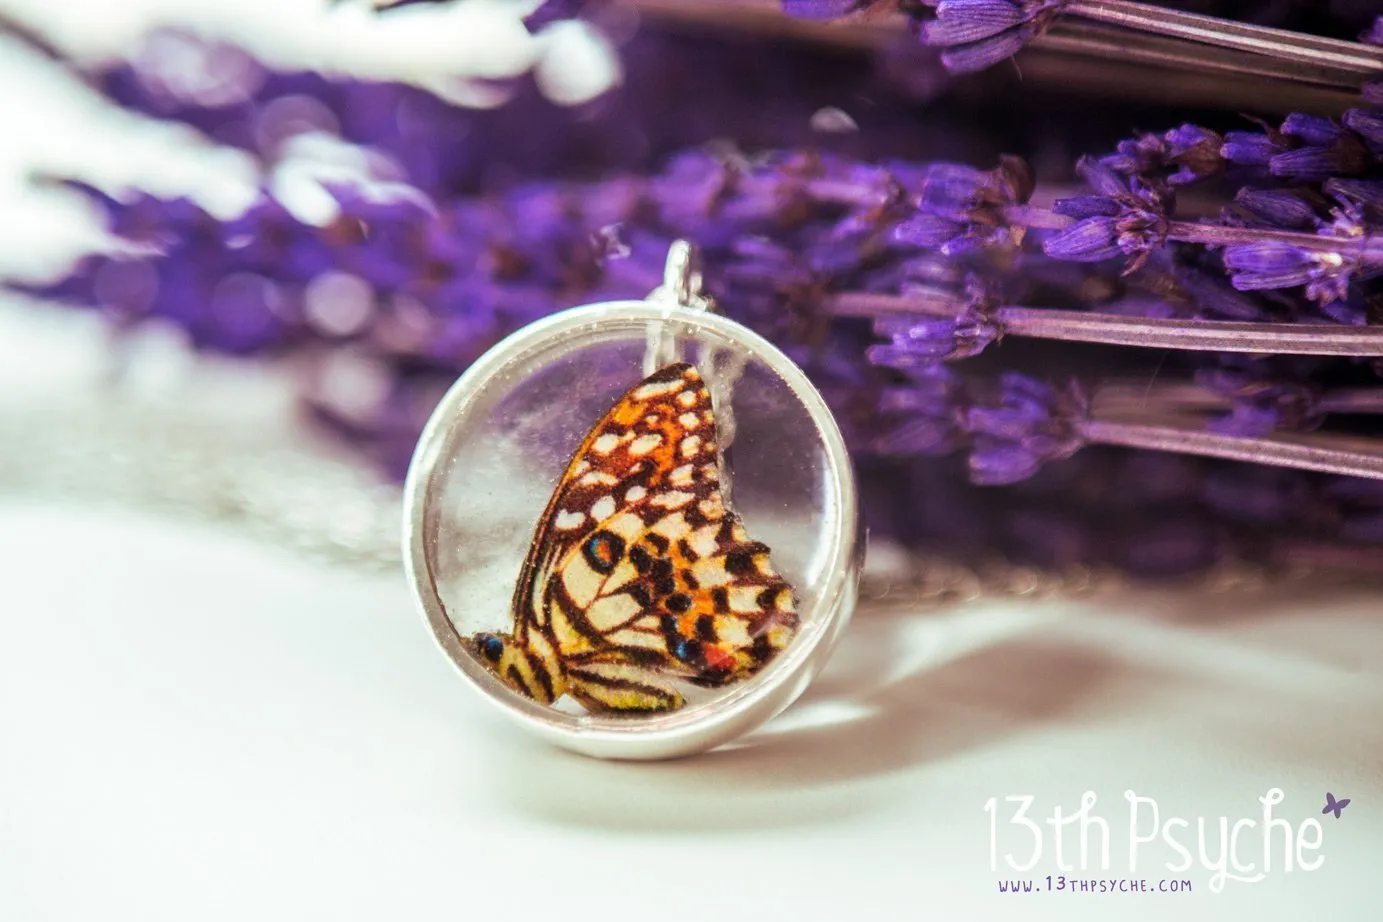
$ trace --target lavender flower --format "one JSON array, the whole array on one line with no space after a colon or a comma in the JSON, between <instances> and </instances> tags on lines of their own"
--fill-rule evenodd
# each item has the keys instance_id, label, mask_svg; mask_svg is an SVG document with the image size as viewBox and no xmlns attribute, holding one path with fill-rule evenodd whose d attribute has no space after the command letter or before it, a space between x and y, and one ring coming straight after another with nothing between
<instances>
[{"instance_id":1,"label":"lavender flower","mask_svg":"<svg viewBox=\"0 0 1383 922\"><path fill-rule=\"evenodd\" d=\"M1369 44L1383 46L1383 14L1375 18L1370 28L1360 35L1360 41Z\"/></svg>"},{"instance_id":2,"label":"lavender flower","mask_svg":"<svg viewBox=\"0 0 1383 922\"><path fill-rule=\"evenodd\" d=\"M429 332L408 348L431 362L464 364L500 335L551 310L554 303L642 294L656 279L660 252L674 235L701 235L726 281L721 297L740 317L784 339L787 347L810 363L809 345L831 338L831 318L872 317L874 331L892 341L862 349L873 363L929 377L928 365L973 355L1005 335L1239 351L1299 351L1330 355L1383 355L1383 340L1368 329L1336 332L1263 323L1139 319L1133 316L999 305L996 289L972 275L963 293L912 288L903 294L828 293L833 280L853 279L886 252L867 242L909 211L973 218L990 210L1004 221L1026 191L1025 171L1012 161L991 172L950 165L883 169L834 158L767 157L755 164L689 152L651 181L615 180L580 186L525 185L492 202L458 202L445 211L406 187L329 186L341 212L325 229L300 224L269 198L240 218L222 225L172 203L163 225L197 230L158 235L159 221L129 222L124 214L159 213L147 199L126 207L105 195L114 222L168 248L153 266L177 273L186 246L200 247L196 274L165 289L214 292L213 307L256 294L260 299L243 330L194 312L206 295L179 296L172 303L195 307L183 321L201 347L239 352L275 340L289 346L322 320L313 316L311 290L321 272L345 273L389 305L378 317L342 328L327 321L329 335L348 334L396 351L405 322ZM977 479L1012 478L1072 449L1084 398L1056 401L1037 383L1004 378L1009 394L998 401L1015 425L1045 405L1052 425L1062 424L1069 436L1031 435L1029 445L994 442L1004 430L984 427L1000 410L966 408ZM1096 161L1084 164L1099 189L1110 193L1060 202L1076 226L1121 205L1128 181ZM786 232L812 242L804 261L782 246L743 237ZM822 262L821 241L834 241L840 256ZM128 296L107 307L137 318ZM412 322L402 310L409 303L417 306ZM899 410L896 392L883 411ZM1366 198L1372 187L1347 187ZM161 316L158 303L141 308ZM106 297L93 286L90 299Z\"/></svg>"},{"instance_id":3,"label":"lavender flower","mask_svg":"<svg viewBox=\"0 0 1383 922\"><path fill-rule=\"evenodd\" d=\"M1319 386L1292 380L1265 380L1261 376L1221 367L1203 370L1196 374L1196 381L1231 399L1231 412L1209 423L1210 430L1233 435L1265 436L1282 429L1302 430L1319 428L1325 417L1321 400L1322 390Z\"/></svg>"},{"instance_id":4,"label":"lavender flower","mask_svg":"<svg viewBox=\"0 0 1383 922\"><path fill-rule=\"evenodd\" d=\"M1339 187L1335 187L1340 194L1329 223L1321 222L1314 237L1286 233L1281 236L1266 236L1260 241L1232 244L1224 249L1223 258L1236 289L1243 290L1273 289L1303 286L1307 297L1329 309L1338 304L1343 307L1335 313L1342 322L1363 322L1351 314L1347 303L1351 285L1356 278L1368 278L1383 272L1383 239L1378 225L1368 222L1366 206L1347 197Z\"/></svg>"},{"instance_id":5,"label":"lavender flower","mask_svg":"<svg viewBox=\"0 0 1383 922\"><path fill-rule=\"evenodd\" d=\"M1101 165L1123 176L1142 178L1154 184L1163 182L1173 187L1189 185L1216 177L1225 170L1225 160L1221 152L1225 139L1216 132L1188 123L1159 135L1146 133L1135 139L1118 142L1116 153L1100 158Z\"/></svg>"},{"instance_id":6,"label":"lavender flower","mask_svg":"<svg viewBox=\"0 0 1383 922\"><path fill-rule=\"evenodd\" d=\"M1239 219L1245 226L1254 226L1304 232L1315 232L1324 224L1318 214L1319 203L1308 198L1301 190L1275 189L1264 189L1244 187L1235 194L1235 210L1226 212L1225 218L1226 224Z\"/></svg>"},{"instance_id":7,"label":"lavender flower","mask_svg":"<svg viewBox=\"0 0 1383 922\"><path fill-rule=\"evenodd\" d=\"M1059 200L1053 210L1062 215L1076 219L1074 224L1049 238L1043 245L1044 252L1055 258L1087 262L1104 260L1121 255L1130 257L1126 272L1134 272L1146 263L1151 253L1167 239L1170 228L1168 215L1172 196L1170 190L1149 183L1138 176L1122 177L1104 163L1087 158L1078 164L1078 170L1094 188L1096 194Z\"/></svg>"},{"instance_id":8,"label":"lavender flower","mask_svg":"<svg viewBox=\"0 0 1383 922\"><path fill-rule=\"evenodd\" d=\"M943 48L942 59L949 69L959 72L982 70L1012 56L1026 44L1047 29L1056 15L1067 5L1068 0L926 0L935 10L935 18L918 24L919 36L925 44Z\"/></svg>"},{"instance_id":9,"label":"lavender flower","mask_svg":"<svg viewBox=\"0 0 1383 922\"><path fill-rule=\"evenodd\" d=\"M955 164L933 164L920 169L894 164L892 170L907 193L908 211L900 216L889 232L889 239L894 245L910 248L933 249L950 256L989 246L1013 246L1022 235L1015 233L1010 220L1011 210L1026 203L1034 189L1031 170L1022 158L1004 155L994 169L986 170Z\"/></svg>"},{"instance_id":10,"label":"lavender flower","mask_svg":"<svg viewBox=\"0 0 1383 922\"><path fill-rule=\"evenodd\" d=\"M938 437L934 443L901 437L917 428L926 433L938 432L937 420L956 419L958 433L949 436L949 442L968 442L971 481L981 485L1015 483L1033 476L1044 465L1068 458L1090 444L1118 445L1371 478L1383 477L1383 450L1351 439L1328 436L1284 438L1260 432L1246 433L1222 424L1205 429L1197 419L1175 414L1149 421L1093 412L1084 388L1074 381L1061 388L1011 371L1000 376L996 393L990 398L971 399L967 388L952 386L909 391L916 406L893 400L890 409L909 408L915 416L892 421L887 435L875 442L875 449L891 449L900 445L916 451L924 444L947 444ZM939 401L937 405L923 406L927 399ZM957 405L940 401L963 401Z\"/></svg>"},{"instance_id":11,"label":"lavender flower","mask_svg":"<svg viewBox=\"0 0 1383 922\"><path fill-rule=\"evenodd\" d=\"M1257 169L1278 178L1305 181L1321 181L1332 177L1361 175L1379 164L1377 124L1373 110L1350 109L1341 122L1317 116L1294 114L1287 117L1278 130L1265 126L1262 132L1227 132L1221 152L1226 161L1237 166ZM1354 125L1362 127L1364 132L1357 130Z\"/></svg>"},{"instance_id":12,"label":"lavender flower","mask_svg":"<svg viewBox=\"0 0 1383 922\"><path fill-rule=\"evenodd\" d=\"M963 409L969 402L961 377L953 370L941 364L926 364L906 369L906 383L885 388L879 399L879 431L869 440L869 451L886 455L937 457L951 454L965 445L967 441L963 420Z\"/></svg>"},{"instance_id":13,"label":"lavender flower","mask_svg":"<svg viewBox=\"0 0 1383 922\"><path fill-rule=\"evenodd\" d=\"M1129 257L1125 273L1136 272L1170 240L1223 248L1223 259L1236 288L1246 291L1299 287L1328 315L1343 322L1360 322L1350 296L1352 282L1378 274L1382 255L1375 216L1377 191L1371 181L1341 187L1339 177L1330 181L1334 203L1328 223L1315 213L1321 202L1292 191L1246 188L1236 198L1238 209L1227 213L1227 223L1175 221L1172 185L1161 177L1162 149L1154 135L1150 142L1124 145L1117 154L1099 160L1083 159L1077 168L1094 189L1095 194L1057 200L1052 211L1075 221L1044 240L1043 249L1049 257L1094 263L1122 255ZM1330 121L1291 117L1286 122L1298 137L1335 143L1343 137L1341 128ZM1325 169L1324 146L1294 149L1292 153L1310 152L1316 168ZM1222 149L1232 160L1242 141L1231 138ZM1339 161L1331 167L1348 177L1352 171ZM1272 154L1259 162L1271 164L1286 154ZM1305 160L1296 166L1306 172Z\"/></svg>"},{"instance_id":14,"label":"lavender flower","mask_svg":"<svg viewBox=\"0 0 1383 922\"><path fill-rule=\"evenodd\" d=\"M972 406L966 414L966 427L972 438L970 461L971 480L980 485L1006 484L1028 479L1044 464L1070 457L1085 444L1077 422L1088 413L1088 400L1078 386L1073 384L1061 389L1015 373L1006 373L1000 377L998 398L993 404Z\"/></svg>"},{"instance_id":15,"label":"lavender flower","mask_svg":"<svg viewBox=\"0 0 1383 922\"><path fill-rule=\"evenodd\" d=\"M1000 327L978 310L968 307L953 319L930 319L882 318L874 323L875 332L892 340L891 344L870 346L867 352L869 360L879 365L903 369L933 365L940 362L967 358L978 354L1002 336Z\"/></svg>"},{"instance_id":16,"label":"lavender flower","mask_svg":"<svg viewBox=\"0 0 1383 922\"><path fill-rule=\"evenodd\" d=\"M1312 65L1317 81L1328 75L1343 86L1358 87L1360 79L1383 71L1383 57L1364 44L1327 39L1123 0L927 0L917 8L919 35L925 44L944 48L942 59L948 68L962 72L982 69L1009 58L1030 43L1039 42L1060 17L1070 25L1066 41L1107 53L1108 40L1121 40L1124 57L1164 64L1169 54L1166 38L1185 42L1182 60L1220 74L1238 69L1260 73L1267 71L1287 80L1300 79L1300 64ZM934 7L934 19L922 19L920 10ZM1145 52L1141 39L1153 39Z\"/></svg>"}]
</instances>

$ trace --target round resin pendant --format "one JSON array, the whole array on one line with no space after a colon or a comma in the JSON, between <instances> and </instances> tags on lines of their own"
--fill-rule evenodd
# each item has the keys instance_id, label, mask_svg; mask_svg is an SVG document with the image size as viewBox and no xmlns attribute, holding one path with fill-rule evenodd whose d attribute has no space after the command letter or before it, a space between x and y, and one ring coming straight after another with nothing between
<instances>
[{"instance_id":1,"label":"round resin pendant","mask_svg":"<svg viewBox=\"0 0 1383 922\"><path fill-rule=\"evenodd\" d=\"M565 748L604 758L664 759L709 749L746 733L791 704L819 670L854 608L863 549L853 473L840 432L820 395L792 361L761 336L715 313L701 289L693 248L679 241L669 253L666 281L648 300L594 304L564 311L517 331L481 357L442 399L418 444L406 485L405 559L428 627L467 681L517 722Z\"/></svg>"}]
</instances>

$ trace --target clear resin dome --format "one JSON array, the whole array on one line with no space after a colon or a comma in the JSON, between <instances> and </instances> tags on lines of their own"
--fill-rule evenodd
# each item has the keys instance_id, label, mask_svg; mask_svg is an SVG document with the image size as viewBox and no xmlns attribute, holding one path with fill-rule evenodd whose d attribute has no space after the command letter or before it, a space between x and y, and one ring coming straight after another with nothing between
<instances>
[{"instance_id":1,"label":"clear resin dome","mask_svg":"<svg viewBox=\"0 0 1383 922\"><path fill-rule=\"evenodd\" d=\"M853 473L839 432L819 394L787 356L745 327L705 310L651 300L604 303L566 311L521 330L484 355L449 391L427 427L409 472L405 555L423 613L443 649L471 684L523 725L570 749L607 758L664 758L708 749L745 733L792 703L819 669L853 609L862 554Z\"/></svg>"}]
</instances>

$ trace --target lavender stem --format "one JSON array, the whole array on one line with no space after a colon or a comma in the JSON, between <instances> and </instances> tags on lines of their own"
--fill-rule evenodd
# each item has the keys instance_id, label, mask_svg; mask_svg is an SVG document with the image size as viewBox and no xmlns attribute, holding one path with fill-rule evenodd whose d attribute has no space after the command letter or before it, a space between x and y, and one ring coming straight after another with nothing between
<instances>
[{"instance_id":1,"label":"lavender stem","mask_svg":"<svg viewBox=\"0 0 1383 922\"><path fill-rule=\"evenodd\" d=\"M1219 46L1195 43L1172 37L1154 34L1131 35L1128 30L1093 21L1068 20L1054 25L1052 29L1034 42L1034 46L1047 50L1157 66L1172 70L1257 77L1271 80L1337 88L1357 99L1359 76L1355 70L1318 62L1307 63Z\"/></svg>"},{"instance_id":2,"label":"lavender stem","mask_svg":"<svg viewBox=\"0 0 1383 922\"><path fill-rule=\"evenodd\" d=\"M1279 435L1260 437L1225 435L1205 430L1196 418L1169 416L1165 421L1153 424L1112 419L1088 419L1079 423L1080 432L1088 442L1217 458L1349 476L1383 479L1383 451L1372 441L1325 435Z\"/></svg>"},{"instance_id":3,"label":"lavender stem","mask_svg":"<svg viewBox=\"0 0 1383 922\"><path fill-rule=\"evenodd\" d=\"M1032 205L1011 205L1003 207L1003 216L1010 225L1043 230L1062 230L1074 223L1074 219L1057 213L1049 209Z\"/></svg>"},{"instance_id":4,"label":"lavender stem","mask_svg":"<svg viewBox=\"0 0 1383 922\"><path fill-rule=\"evenodd\" d=\"M1383 356L1383 327L1326 324L1264 323L1172 318L1152 318L1103 313L1004 305L987 313L989 318L1004 335L1064 341L1197 351L1365 357ZM869 293L841 293L828 297L827 310L835 317L867 317L906 315L956 318L963 307L955 297L942 289L919 289L904 295Z\"/></svg>"},{"instance_id":5,"label":"lavender stem","mask_svg":"<svg viewBox=\"0 0 1383 922\"><path fill-rule=\"evenodd\" d=\"M1171 221L1167 224L1166 240L1213 246L1249 245L1272 241L1320 253L1347 253L1368 264L1383 265L1383 237L1372 235L1357 237L1341 237L1256 227L1246 227L1189 221ZM1076 223L1074 219L1039 207L1016 205L1003 208L1004 217L1012 223L1034 229L1062 230Z\"/></svg>"},{"instance_id":6,"label":"lavender stem","mask_svg":"<svg viewBox=\"0 0 1383 922\"><path fill-rule=\"evenodd\" d=\"M1344 326L1329 324L1280 324L1168 318L1146 318L1075 311L1004 307L995 312L997 320L1006 334L1037 338L1142 347L1195 351L1371 357L1383 356L1383 328Z\"/></svg>"},{"instance_id":7,"label":"lavender stem","mask_svg":"<svg viewBox=\"0 0 1383 922\"><path fill-rule=\"evenodd\" d=\"M1383 237L1372 235L1357 237L1340 237L1264 228L1255 228L1181 221L1173 221L1168 224L1167 239L1213 246L1256 244L1272 241L1319 253L1335 253L1353 255L1365 264L1383 265Z\"/></svg>"},{"instance_id":8,"label":"lavender stem","mask_svg":"<svg viewBox=\"0 0 1383 922\"><path fill-rule=\"evenodd\" d=\"M1365 76L1383 74L1383 49L1355 43L1238 22L1125 0L1072 0L1062 9L1065 14L1145 32L1171 36L1198 43L1234 49L1310 65L1328 64Z\"/></svg>"},{"instance_id":9,"label":"lavender stem","mask_svg":"<svg viewBox=\"0 0 1383 922\"><path fill-rule=\"evenodd\" d=\"M942 318L955 317L962 307L962 303L956 295L944 289L919 287L911 290L905 295L868 292L844 292L826 296L823 302L826 312L835 317L855 317L872 318L891 315L922 315Z\"/></svg>"},{"instance_id":10,"label":"lavender stem","mask_svg":"<svg viewBox=\"0 0 1383 922\"><path fill-rule=\"evenodd\" d=\"M1200 386L1188 383L1161 384L1133 381L1100 383L1094 391L1093 401L1099 412L1106 415L1115 414L1153 412L1188 413L1227 411L1234 404L1230 398ZM1368 415L1383 413L1383 388L1343 388L1326 392L1315 404L1323 414Z\"/></svg>"}]
</instances>

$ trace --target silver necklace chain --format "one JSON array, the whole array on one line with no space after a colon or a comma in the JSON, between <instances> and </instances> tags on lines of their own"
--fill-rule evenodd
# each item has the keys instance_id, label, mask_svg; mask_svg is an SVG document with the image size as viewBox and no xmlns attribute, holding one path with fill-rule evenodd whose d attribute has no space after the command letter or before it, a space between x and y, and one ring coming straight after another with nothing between
<instances>
[{"instance_id":1,"label":"silver necklace chain","mask_svg":"<svg viewBox=\"0 0 1383 922\"><path fill-rule=\"evenodd\" d=\"M399 566L400 492L324 446L293 443L276 431L262 432L165 406L93 395L28 409L0 412L0 490L79 504L106 504L231 525L255 537L327 562L383 571Z\"/></svg>"}]
</instances>

